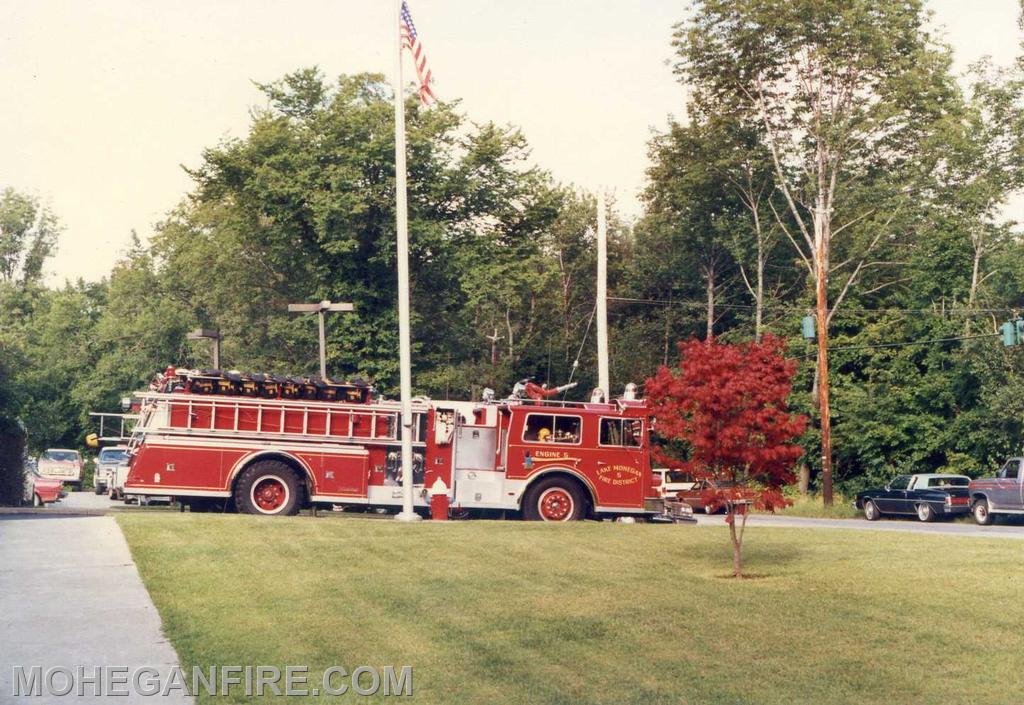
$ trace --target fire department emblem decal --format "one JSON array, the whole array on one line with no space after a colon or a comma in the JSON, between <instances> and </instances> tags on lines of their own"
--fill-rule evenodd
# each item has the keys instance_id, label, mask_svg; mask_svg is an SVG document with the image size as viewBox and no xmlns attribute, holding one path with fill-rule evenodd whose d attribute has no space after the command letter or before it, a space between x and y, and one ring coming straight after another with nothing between
<instances>
[{"instance_id":1,"label":"fire department emblem decal","mask_svg":"<svg viewBox=\"0 0 1024 705\"><path fill-rule=\"evenodd\" d=\"M620 465L610 465L598 469L598 479L604 483L615 486L621 486L634 484L639 482L641 474L640 470L632 466Z\"/></svg>"}]
</instances>

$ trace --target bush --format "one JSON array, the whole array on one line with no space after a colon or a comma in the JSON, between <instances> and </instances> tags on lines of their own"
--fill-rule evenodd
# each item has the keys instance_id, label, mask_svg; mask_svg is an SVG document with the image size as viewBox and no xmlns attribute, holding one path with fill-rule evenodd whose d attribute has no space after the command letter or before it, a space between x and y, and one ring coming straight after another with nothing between
<instances>
[{"instance_id":1,"label":"bush","mask_svg":"<svg viewBox=\"0 0 1024 705\"><path fill-rule=\"evenodd\" d=\"M81 490L90 490L95 488L94 480L95 478L96 463L95 459L90 458L86 458L82 475Z\"/></svg>"},{"instance_id":2,"label":"bush","mask_svg":"<svg viewBox=\"0 0 1024 705\"><path fill-rule=\"evenodd\" d=\"M785 516L835 519L856 518L861 516L860 512L852 507L852 499L838 492L834 493L832 506L826 507L820 495L816 494L801 496L797 493L787 493L787 497L792 501L791 505L780 510L776 513Z\"/></svg>"},{"instance_id":3,"label":"bush","mask_svg":"<svg viewBox=\"0 0 1024 705\"><path fill-rule=\"evenodd\" d=\"M18 421L7 418L0 417L0 505L15 506L20 504L23 498L24 488L24 469L25 433Z\"/></svg>"}]
</instances>

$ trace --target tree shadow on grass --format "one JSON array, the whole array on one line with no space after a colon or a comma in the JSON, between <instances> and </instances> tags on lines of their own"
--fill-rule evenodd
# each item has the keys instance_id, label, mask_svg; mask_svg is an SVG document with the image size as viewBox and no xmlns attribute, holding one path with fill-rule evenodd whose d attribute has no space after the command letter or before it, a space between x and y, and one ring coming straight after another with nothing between
<instances>
[{"instance_id":1,"label":"tree shadow on grass","mask_svg":"<svg viewBox=\"0 0 1024 705\"><path fill-rule=\"evenodd\" d=\"M785 571L778 570L799 561L806 553L798 547L791 545L774 545L770 547L751 545L743 548L743 566L751 568L750 572L744 571L744 579L758 580L781 577ZM712 566L720 565L724 568L732 568L732 545L726 541L718 545L704 544L694 546L686 552L686 556ZM732 572L726 575L716 574L716 578L733 578Z\"/></svg>"}]
</instances>

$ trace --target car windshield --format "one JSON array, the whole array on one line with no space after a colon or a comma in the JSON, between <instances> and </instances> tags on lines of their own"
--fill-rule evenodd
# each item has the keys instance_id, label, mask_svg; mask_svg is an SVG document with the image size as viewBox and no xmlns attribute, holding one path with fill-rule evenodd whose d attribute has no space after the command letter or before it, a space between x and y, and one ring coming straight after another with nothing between
<instances>
[{"instance_id":1,"label":"car windshield","mask_svg":"<svg viewBox=\"0 0 1024 705\"><path fill-rule=\"evenodd\" d=\"M99 461L103 463L119 463L125 461L127 457L126 451L122 449L106 449L101 451L99 457Z\"/></svg>"},{"instance_id":2,"label":"car windshield","mask_svg":"<svg viewBox=\"0 0 1024 705\"><path fill-rule=\"evenodd\" d=\"M78 459L78 455L76 451L64 450L48 450L43 454L43 458L47 460L62 462L76 462Z\"/></svg>"}]
</instances>

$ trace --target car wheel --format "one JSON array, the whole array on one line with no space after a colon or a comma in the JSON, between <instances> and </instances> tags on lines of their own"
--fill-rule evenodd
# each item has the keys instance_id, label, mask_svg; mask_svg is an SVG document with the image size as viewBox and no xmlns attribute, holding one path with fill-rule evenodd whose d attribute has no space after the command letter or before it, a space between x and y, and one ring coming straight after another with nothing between
<instances>
[{"instance_id":1,"label":"car wheel","mask_svg":"<svg viewBox=\"0 0 1024 705\"><path fill-rule=\"evenodd\" d=\"M989 503L987 499L979 499L972 505L972 513L977 524L983 526L991 525L994 521L994 517L991 513Z\"/></svg>"},{"instance_id":2,"label":"car wheel","mask_svg":"<svg viewBox=\"0 0 1024 705\"><path fill-rule=\"evenodd\" d=\"M918 519L922 522L931 522L935 517L935 513L929 504L925 503L917 505L917 513Z\"/></svg>"},{"instance_id":3,"label":"car wheel","mask_svg":"<svg viewBox=\"0 0 1024 705\"><path fill-rule=\"evenodd\" d=\"M235 501L237 508L245 513L263 515L293 515L298 513L300 505L301 485L299 479L288 464L274 460L263 460L255 463L244 471L236 484L235 491Z\"/></svg>"},{"instance_id":4,"label":"car wheel","mask_svg":"<svg viewBox=\"0 0 1024 705\"><path fill-rule=\"evenodd\" d=\"M881 514L874 502L870 500L865 500L863 507L864 517L869 521L877 521L881 516Z\"/></svg>"},{"instance_id":5,"label":"car wheel","mask_svg":"<svg viewBox=\"0 0 1024 705\"><path fill-rule=\"evenodd\" d=\"M94 491L96 495L100 495L103 493L103 489L101 485L97 484L94 489Z\"/></svg>"},{"instance_id":6,"label":"car wheel","mask_svg":"<svg viewBox=\"0 0 1024 705\"><path fill-rule=\"evenodd\" d=\"M704 511L706 515L712 515L717 513L717 507L707 503L704 507Z\"/></svg>"},{"instance_id":7,"label":"car wheel","mask_svg":"<svg viewBox=\"0 0 1024 705\"><path fill-rule=\"evenodd\" d=\"M45 506L45 504L42 500L39 494L33 494L33 501L32 506L36 508L40 508Z\"/></svg>"},{"instance_id":8,"label":"car wheel","mask_svg":"<svg viewBox=\"0 0 1024 705\"><path fill-rule=\"evenodd\" d=\"M534 483L528 491L523 503L523 518L532 521L565 522L584 518L584 498L578 484L574 481L559 477L555 477Z\"/></svg>"}]
</instances>

